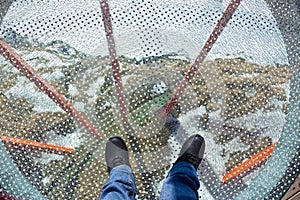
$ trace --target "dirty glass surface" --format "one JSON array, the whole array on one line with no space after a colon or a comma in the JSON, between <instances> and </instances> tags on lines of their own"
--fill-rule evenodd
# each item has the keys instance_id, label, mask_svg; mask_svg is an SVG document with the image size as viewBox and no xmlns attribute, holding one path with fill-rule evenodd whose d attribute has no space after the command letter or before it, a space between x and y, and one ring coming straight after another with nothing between
<instances>
[{"instance_id":1,"label":"dirty glass surface","mask_svg":"<svg viewBox=\"0 0 300 200\"><path fill-rule=\"evenodd\" d=\"M136 178L137 188L137 199L158 199L163 182L183 143L190 135L199 134L205 138L206 146L204 158L197 172L201 183L199 194L199 199L280 199L299 173L300 128L299 73L299 1L245 0L198 0L194 1L172 0L99 1L69 0L18 0L14 1L0 1L0 133L1 137L0 148L0 190L4 195L24 199L98 199L108 176L104 156L105 144L108 137L117 136L124 138L129 148L131 164Z\"/></svg>"}]
</instances>

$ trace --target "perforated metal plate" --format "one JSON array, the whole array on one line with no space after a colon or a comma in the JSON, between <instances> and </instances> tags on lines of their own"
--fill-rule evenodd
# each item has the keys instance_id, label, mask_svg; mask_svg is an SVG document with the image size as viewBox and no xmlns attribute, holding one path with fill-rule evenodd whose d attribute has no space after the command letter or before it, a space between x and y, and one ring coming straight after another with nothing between
<instances>
[{"instance_id":1,"label":"perforated metal plate","mask_svg":"<svg viewBox=\"0 0 300 200\"><path fill-rule=\"evenodd\" d=\"M280 199L299 173L300 120L299 81L299 1L248 0L238 1L207 0L187 1L178 0L132 1L36 0L0 1L0 51L2 55L0 59L0 132L1 136L0 187L4 195L22 199L98 199L108 176L104 159L105 141L112 136L122 136L130 149L130 157L137 184L137 199L157 199L165 177L186 138L194 134L201 134L206 140L205 156L198 170L201 183L199 199Z\"/></svg>"}]
</instances>

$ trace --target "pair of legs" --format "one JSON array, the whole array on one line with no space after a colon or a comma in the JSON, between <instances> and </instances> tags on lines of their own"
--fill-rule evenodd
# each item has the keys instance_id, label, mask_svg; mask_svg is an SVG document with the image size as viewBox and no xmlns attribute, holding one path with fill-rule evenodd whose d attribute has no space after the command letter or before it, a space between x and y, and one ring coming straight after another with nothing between
<instances>
[{"instance_id":1,"label":"pair of legs","mask_svg":"<svg viewBox=\"0 0 300 200\"><path fill-rule=\"evenodd\" d=\"M198 200L198 191L200 184L196 171L203 157L205 145L204 139L199 135L193 135L185 141L184 145L183 145L178 158L171 169L164 183L160 196L160 200ZM102 189L102 193L99 200L132 200L135 198L136 190L135 182L133 173L129 163L129 158L127 148L125 143L120 137L114 137L109 139L106 146L106 160L110 174L108 182Z\"/></svg>"}]
</instances>

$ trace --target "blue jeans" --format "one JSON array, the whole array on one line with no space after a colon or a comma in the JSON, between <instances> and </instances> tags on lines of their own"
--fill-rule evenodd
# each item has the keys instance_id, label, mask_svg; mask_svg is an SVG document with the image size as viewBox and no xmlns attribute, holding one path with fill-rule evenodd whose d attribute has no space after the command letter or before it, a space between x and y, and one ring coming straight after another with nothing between
<instances>
[{"instance_id":1,"label":"blue jeans","mask_svg":"<svg viewBox=\"0 0 300 200\"><path fill-rule=\"evenodd\" d=\"M185 162L180 162L175 164L170 171L161 191L160 200L198 200L198 191L200 184L196 171L192 164ZM100 200L133 200L136 193L134 177L132 171L130 167L126 165L121 165L112 169L108 183L103 187L101 197L100 195Z\"/></svg>"},{"instance_id":2,"label":"blue jeans","mask_svg":"<svg viewBox=\"0 0 300 200\"><path fill-rule=\"evenodd\" d=\"M121 200L134 199L136 193L136 189L134 177L132 170L129 166L125 165L121 165L116 167L111 170L109 179L107 184L104 185L102 189L102 193L100 197L100 200Z\"/></svg>"}]
</instances>

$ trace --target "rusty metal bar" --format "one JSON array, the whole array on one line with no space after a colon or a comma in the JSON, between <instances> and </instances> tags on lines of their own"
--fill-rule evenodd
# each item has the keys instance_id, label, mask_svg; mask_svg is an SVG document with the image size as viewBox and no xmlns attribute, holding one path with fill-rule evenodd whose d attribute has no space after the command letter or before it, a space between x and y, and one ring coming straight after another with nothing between
<instances>
[{"instance_id":1,"label":"rusty metal bar","mask_svg":"<svg viewBox=\"0 0 300 200\"><path fill-rule=\"evenodd\" d=\"M23 139L5 136L2 136L0 137L3 143L8 143L14 146L20 147L24 147L41 152L52 153L63 155L66 155L74 153L74 149L60 146L48 144L43 143L30 140Z\"/></svg>"},{"instance_id":2,"label":"rusty metal bar","mask_svg":"<svg viewBox=\"0 0 300 200\"><path fill-rule=\"evenodd\" d=\"M204 61L206 57L210 51L220 35L240 4L241 0L231 0L215 26L209 37L202 48L199 54L192 65L190 67L186 74L177 87L174 94L167 104L166 103L165 110L167 116L178 102L179 97L183 94L186 88L196 73L199 67Z\"/></svg>"},{"instance_id":3,"label":"rusty metal bar","mask_svg":"<svg viewBox=\"0 0 300 200\"><path fill-rule=\"evenodd\" d=\"M16 68L27 78L32 82L42 91L46 94L59 106L75 120L79 125L83 127L88 131L92 133L97 136L100 140L104 140L105 136L100 133L89 121L85 119L83 115L75 108L56 90L45 80L41 76L24 60L5 42L2 40L0 40L0 53Z\"/></svg>"},{"instance_id":4,"label":"rusty metal bar","mask_svg":"<svg viewBox=\"0 0 300 200\"><path fill-rule=\"evenodd\" d=\"M114 37L113 35L112 20L111 22L110 11L109 6L107 0L104 0L100 1L103 22L105 30L108 47L112 69L113 77L114 79L116 92L117 96L118 104L122 121L122 124L125 130L130 129L130 124L127 115L127 110L125 100L125 96L123 91L122 80L121 71L119 62L116 50Z\"/></svg>"},{"instance_id":5,"label":"rusty metal bar","mask_svg":"<svg viewBox=\"0 0 300 200\"><path fill-rule=\"evenodd\" d=\"M229 171L224 176L222 180L222 183L226 183L230 180L235 178L251 169L264 161L271 156L278 143L279 142L275 142L275 143L269 146L245 161Z\"/></svg>"}]
</instances>

